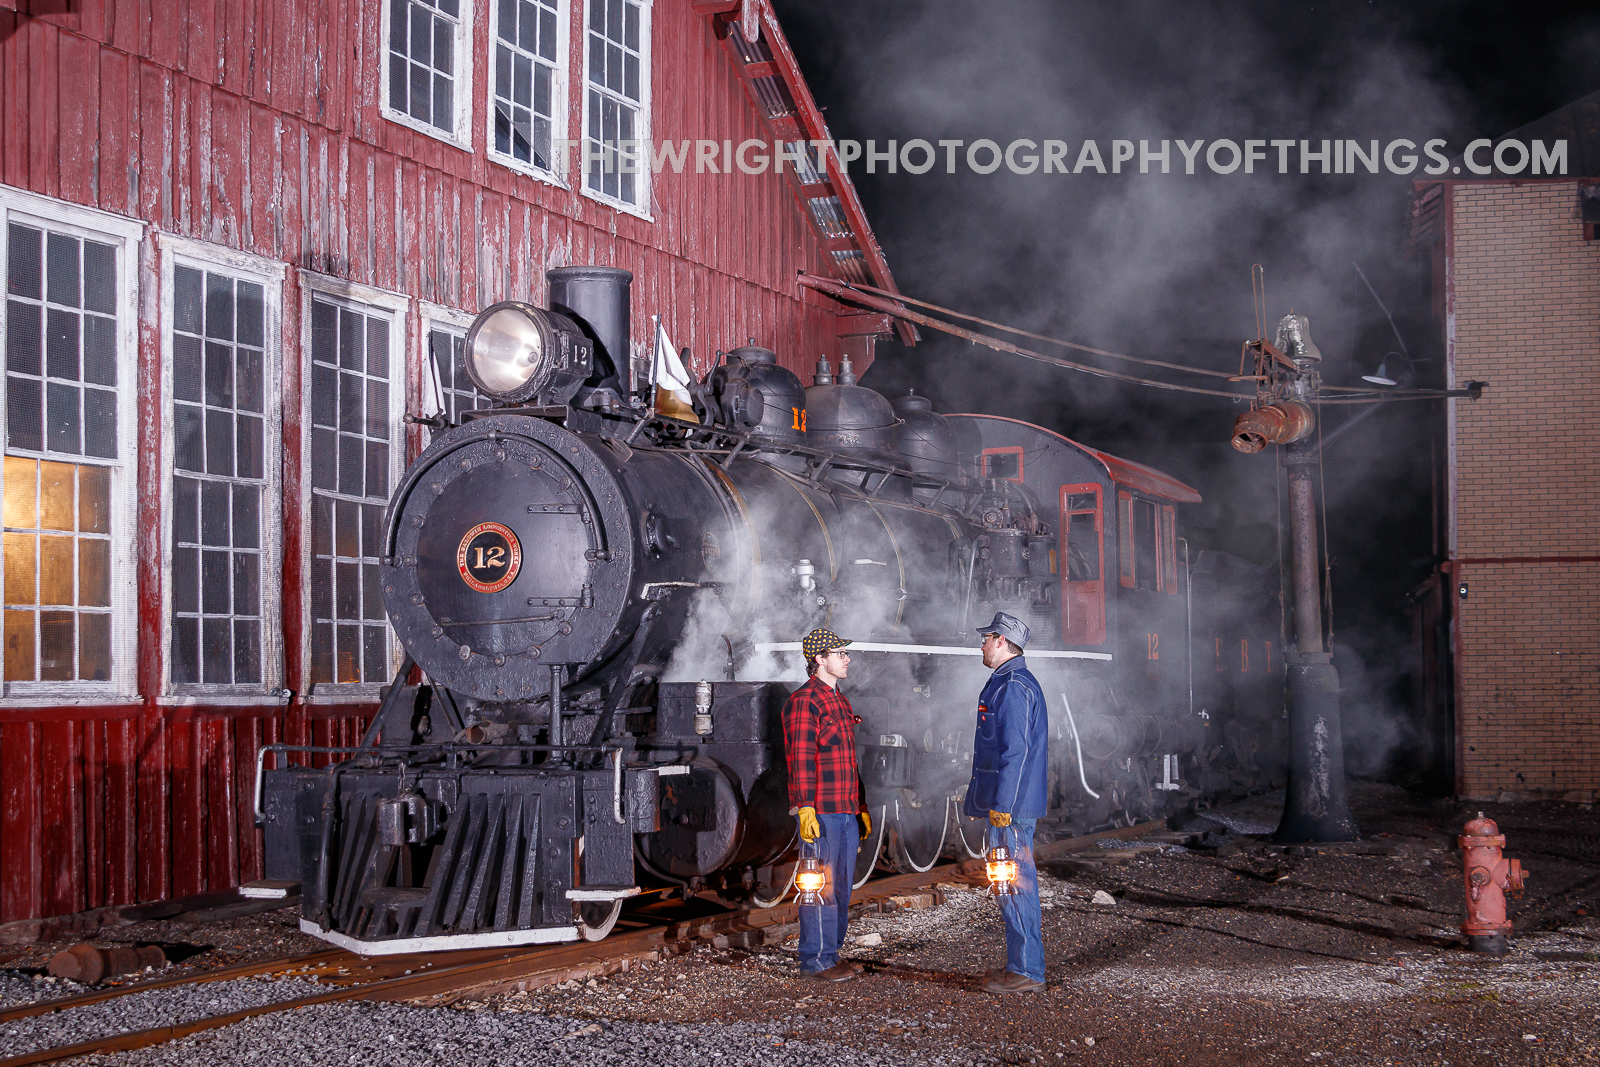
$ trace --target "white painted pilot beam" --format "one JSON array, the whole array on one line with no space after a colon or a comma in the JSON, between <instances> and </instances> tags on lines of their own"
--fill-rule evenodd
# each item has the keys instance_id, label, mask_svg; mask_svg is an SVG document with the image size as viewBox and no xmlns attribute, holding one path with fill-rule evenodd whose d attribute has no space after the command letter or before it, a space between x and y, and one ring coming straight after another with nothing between
<instances>
[{"instance_id":1,"label":"white painted pilot beam","mask_svg":"<svg viewBox=\"0 0 1600 1067\"><path fill-rule=\"evenodd\" d=\"M390 955L415 952L508 947L579 940L580 934L578 926L560 926L475 933L399 938L376 941L364 941L333 930L324 930L315 922L302 917L299 928L304 932L352 952L365 956Z\"/></svg>"},{"instance_id":2,"label":"white painted pilot beam","mask_svg":"<svg viewBox=\"0 0 1600 1067\"><path fill-rule=\"evenodd\" d=\"M852 651L945 655L981 656L982 651L980 647L867 642L853 640L848 647ZM1036 659L1074 659L1110 661L1114 658L1111 654L1068 650L1025 650L1023 655ZM756 644L755 649L760 652L798 652L802 651L800 642L769 642Z\"/></svg>"}]
</instances>

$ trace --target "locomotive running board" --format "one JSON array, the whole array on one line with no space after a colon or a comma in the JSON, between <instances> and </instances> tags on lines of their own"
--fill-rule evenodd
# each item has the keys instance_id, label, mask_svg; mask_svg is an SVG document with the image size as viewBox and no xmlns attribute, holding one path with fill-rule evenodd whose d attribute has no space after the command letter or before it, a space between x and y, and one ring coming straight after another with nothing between
<instances>
[{"instance_id":1,"label":"locomotive running board","mask_svg":"<svg viewBox=\"0 0 1600 1067\"><path fill-rule=\"evenodd\" d=\"M370 956L483 948L494 948L579 940L580 932L577 926L565 926L424 937L399 938L380 941L364 941L333 930L323 930L316 922L302 918L299 923L301 931L359 955Z\"/></svg>"},{"instance_id":2,"label":"locomotive running board","mask_svg":"<svg viewBox=\"0 0 1600 1067\"><path fill-rule=\"evenodd\" d=\"M851 651L890 652L920 654L982 656L982 649L977 647L866 642L855 641L850 643ZM1113 654L1065 650L1030 650L1024 652L1025 656L1035 659L1079 659L1105 661L1113 660ZM801 652L800 642L756 643L755 648L758 652Z\"/></svg>"}]
</instances>

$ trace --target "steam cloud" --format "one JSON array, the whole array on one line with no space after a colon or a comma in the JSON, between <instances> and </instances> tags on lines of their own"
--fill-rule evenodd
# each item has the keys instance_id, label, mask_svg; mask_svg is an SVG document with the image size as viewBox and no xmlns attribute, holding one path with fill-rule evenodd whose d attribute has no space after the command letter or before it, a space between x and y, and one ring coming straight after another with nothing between
<instances>
[{"instance_id":1,"label":"steam cloud","mask_svg":"<svg viewBox=\"0 0 1600 1067\"><path fill-rule=\"evenodd\" d=\"M1257 333L1249 275L1253 262L1266 268L1268 326L1291 308L1308 315L1331 384L1351 385L1399 345L1350 267L1358 261L1395 313L1422 385L1444 385L1440 332L1428 313L1426 264L1405 251L1410 178L1379 176L1148 174L942 174L852 174L902 291L1051 336L1215 370L1237 370L1241 340ZM1445 138L1453 147L1509 127L1486 126L1462 88L1441 78L1426 27L1441 11L1285 9L1266 5L1181 4L1061 5L1036 0L1000 6L940 0L894 5L817 5L776 1L835 139L1040 139L1241 137ZM913 385L943 412L982 411L1040 423L1087 444L1167 470L1200 489L1207 502L1180 517L1195 550L1211 547L1275 566L1277 496L1272 455L1239 456L1225 442L1238 407L1055 370L932 335L912 351L885 343L864 382L893 397ZM1429 529L1429 431L1441 405L1384 409L1329 450L1325 481L1337 661L1344 672L1346 745L1363 753L1351 768L1377 774L1387 758L1380 750L1406 740L1409 634L1402 598L1446 548ZM1323 409L1329 431L1353 409Z\"/></svg>"}]
</instances>

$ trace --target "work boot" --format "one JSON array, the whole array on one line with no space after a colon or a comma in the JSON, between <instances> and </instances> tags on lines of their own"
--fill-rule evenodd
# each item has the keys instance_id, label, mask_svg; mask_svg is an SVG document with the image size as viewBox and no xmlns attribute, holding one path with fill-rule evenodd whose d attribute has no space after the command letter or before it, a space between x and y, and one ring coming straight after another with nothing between
<instances>
[{"instance_id":1,"label":"work boot","mask_svg":"<svg viewBox=\"0 0 1600 1067\"><path fill-rule=\"evenodd\" d=\"M801 975L802 977L811 980L833 982L840 982L852 980L857 976L857 971L848 963L841 963L821 971Z\"/></svg>"},{"instance_id":2,"label":"work boot","mask_svg":"<svg viewBox=\"0 0 1600 1067\"><path fill-rule=\"evenodd\" d=\"M1044 983L1010 971L1005 971L1003 975L997 978L991 978L985 982L984 988L987 992L1002 994L1043 991L1045 987Z\"/></svg>"}]
</instances>

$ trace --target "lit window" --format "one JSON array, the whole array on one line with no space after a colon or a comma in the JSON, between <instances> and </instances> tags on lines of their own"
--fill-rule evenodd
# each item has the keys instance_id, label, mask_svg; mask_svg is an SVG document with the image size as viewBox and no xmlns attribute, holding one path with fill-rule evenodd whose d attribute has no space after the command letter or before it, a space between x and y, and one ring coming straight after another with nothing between
<instances>
[{"instance_id":1,"label":"lit window","mask_svg":"<svg viewBox=\"0 0 1600 1067\"><path fill-rule=\"evenodd\" d=\"M4 529L4 679L11 693L78 687L130 690L132 681L131 493L123 463L131 451L132 411L123 394L131 384L132 345L120 328L132 315L132 282L125 264L138 226L22 193L0 197L6 247ZM55 223L33 215L34 210L69 217L80 226ZM14 207L30 209L25 220Z\"/></svg>"},{"instance_id":2,"label":"lit window","mask_svg":"<svg viewBox=\"0 0 1600 1067\"><path fill-rule=\"evenodd\" d=\"M7 681L109 681L111 677L111 608L110 475L107 467L7 455L5 459L5 677Z\"/></svg>"},{"instance_id":3,"label":"lit window","mask_svg":"<svg viewBox=\"0 0 1600 1067\"><path fill-rule=\"evenodd\" d=\"M649 137L649 6L639 0L588 0L586 92L585 97L584 190L635 209L644 206L646 174L640 164L640 144Z\"/></svg>"},{"instance_id":4,"label":"lit window","mask_svg":"<svg viewBox=\"0 0 1600 1067\"><path fill-rule=\"evenodd\" d=\"M170 492L170 619L169 676L172 686L232 686L260 689L277 679L276 659L269 659L275 621L277 500L275 472L269 458L276 455L276 351L268 342L269 312L266 278L247 277L200 262L175 264L171 273L170 406L173 435Z\"/></svg>"},{"instance_id":5,"label":"lit window","mask_svg":"<svg viewBox=\"0 0 1600 1067\"><path fill-rule=\"evenodd\" d=\"M311 298L310 377L310 679L311 683L387 683L391 680L390 645L378 573L384 514L402 444L396 407L402 385L389 338L396 325L388 312L351 301L336 302L319 294Z\"/></svg>"},{"instance_id":6,"label":"lit window","mask_svg":"<svg viewBox=\"0 0 1600 1067\"><path fill-rule=\"evenodd\" d=\"M566 109L563 75L566 52L566 20L561 17L560 0L495 0L493 33L494 93L492 153L504 160L555 175L560 165L552 142L565 136L562 118Z\"/></svg>"},{"instance_id":7,"label":"lit window","mask_svg":"<svg viewBox=\"0 0 1600 1067\"><path fill-rule=\"evenodd\" d=\"M467 0L388 0L387 63L385 67L385 112L389 117L458 142L463 140L470 85L470 6Z\"/></svg>"}]
</instances>

